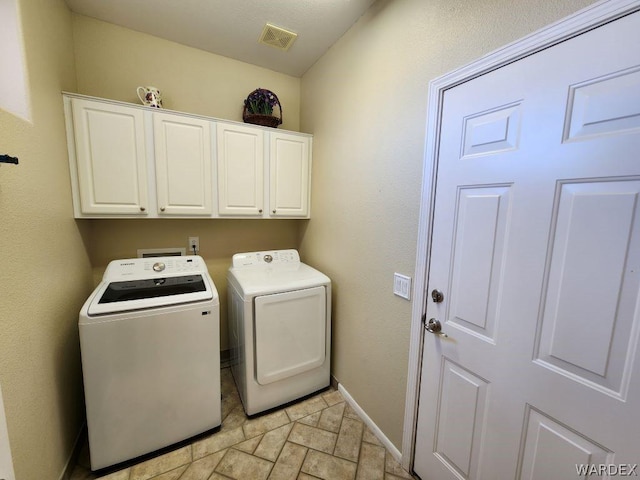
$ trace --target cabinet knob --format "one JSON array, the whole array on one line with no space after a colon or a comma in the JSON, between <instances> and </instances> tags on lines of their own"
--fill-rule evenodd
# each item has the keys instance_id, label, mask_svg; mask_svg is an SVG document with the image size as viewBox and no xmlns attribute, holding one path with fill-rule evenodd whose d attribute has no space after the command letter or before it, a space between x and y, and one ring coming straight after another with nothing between
<instances>
[{"instance_id":1,"label":"cabinet knob","mask_svg":"<svg viewBox=\"0 0 640 480\"><path fill-rule=\"evenodd\" d=\"M274 215L276 212L275 208L272 212Z\"/></svg>"},{"instance_id":2,"label":"cabinet knob","mask_svg":"<svg viewBox=\"0 0 640 480\"><path fill-rule=\"evenodd\" d=\"M262 214L260 213L263 213L263 210L261 209L259 209L258 212L258 213Z\"/></svg>"},{"instance_id":3,"label":"cabinet knob","mask_svg":"<svg viewBox=\"0 0 640 480\"><path fill-rule=\"evenodd\" d=\"M146 209L146 208L141 206L140 209L140 211L144 212Z\"/></svg>"},{"instance_id":4,"label":"cabinet knob","mask_svg":"<svg viewBox=\"0 0 640 480\"><path fill-rule=\"evenodd\" d=\"M162 212L166 211L165 210L165 207L161 207L160 210Z\"/></svg>"}]
</instances>

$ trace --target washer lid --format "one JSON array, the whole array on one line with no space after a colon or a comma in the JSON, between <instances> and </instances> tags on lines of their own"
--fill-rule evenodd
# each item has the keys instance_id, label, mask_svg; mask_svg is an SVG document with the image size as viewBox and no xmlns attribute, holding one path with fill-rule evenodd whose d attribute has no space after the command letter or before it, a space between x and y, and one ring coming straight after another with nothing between
<instances>
[{"instance_id":1,"label":"washer lid","mask_svg":"<svg viewBox=\"0 0 640 480\"><path fill-rule=\"evenodd\" d=\"M217 292L211 288L209 279L204 275L190 275L184 276L117 282L111 282L103 281L96 290L86 312L90 316L103 315L120 312L155 308L165 306L190 303L210 300L217 296Z\"/></svg>"},{"instance_id":2,"label":"washer lid","mask_svg":"<svg viewBox=\"0 0 640 480\"><path fill-rule=\"evenodd\" d=\"M184 276L114 282L108 283L106 288L98 301L99 304L121 302L151 298L164 297L172 295L181 295L191 293L196 293L206 291L206 287L202 275L186 275Z\"/></svg>"},{"instance_id":3,"label":"washer lid","mask_svg":"<svg viewBox=\"0 0 640 480\"><path fill-rule=\"evenodd\" d=\"M330 285L330 278L315 269L303 263L295 264L283 264L271 266L262 265L249 268L230 268L228 274L228 280L237 284L244 297L308 288L320 285Z\"/></svg>"},{"instance_id":4,"label":"washer lid","mask_svg":"<svg viewBox=\"0 0 640 480\"><path fill-rule=\"evenodd\" d=\"M96 316L114 313L205 301L217 298L217 292L202 258L197 256L187 257L164 257L116 260L109 263L101 282L88 302L87 316Z\"/></svg>"}]
</instances>

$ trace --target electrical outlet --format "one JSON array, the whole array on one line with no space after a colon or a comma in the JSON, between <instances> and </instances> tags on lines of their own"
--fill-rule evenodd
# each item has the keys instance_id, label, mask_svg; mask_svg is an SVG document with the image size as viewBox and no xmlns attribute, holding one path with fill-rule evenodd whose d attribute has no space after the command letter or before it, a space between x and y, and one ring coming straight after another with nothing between
<instances>
[{"instance_id":1,"label":"electrical outlet","mask_svg":"<svg viewBox=\"0 0 640 480\"><path fill-rule=\"evenodd\" d=\"M199 252L200 251L199 244L199 237L195 236L193 237L189 237L189 254L194 254Z\"/></svg>"},{"instance_id":2,"label":"electrical outlet","mask_svg":"<svg viewBox=\"0 0 640 480\"><path fill-rule=\"evenodd\" d=\"M411 277L406 276L398 273L394 273L394 284L393 293L398 296L410 300L411 296Z\"/></svg>"}]
</instances>

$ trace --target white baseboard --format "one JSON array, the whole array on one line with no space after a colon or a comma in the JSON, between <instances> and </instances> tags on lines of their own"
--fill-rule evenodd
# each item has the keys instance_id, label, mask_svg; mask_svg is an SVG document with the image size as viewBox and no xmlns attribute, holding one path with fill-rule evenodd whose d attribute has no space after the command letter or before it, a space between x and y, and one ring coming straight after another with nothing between
<instances>
[{"instance_id":1,"label":"white baseboard","mask_svg":"<svg viewBox=\"0 0 640 480\"><path fill-rule=\"evenodd\" d=\"M9 439L2 393L2 389L0 387L0 478L8 480L15 480L15 476Z\"/></svg>"},{"instance_id":2,"label":"white baseboard","mask_svg":"<svg viewBox=\"0 0 640 480\"><path fill-rule=\"evenodd\" d=\"M384 446L387 450L398 462L402 464L402 454L384 434L382 431L356 402L340 382L338 385L338 390L349 404L356 412L376 437Z\"/></svg>"},{"instance_id":3,"label":"white baseboard","mask_svg":"<svg viewBox=\"0 0 640 480\"><path fill-rule=\"evenodd\" d=\"M69 457L62 472L59 477L59 480L66 480L70 479L76 464L80 451L82 447L81 441L83 438L86 427L86 423L87 422L83 423L77 436L72 449Z\"/></svg>"}]
</instances>

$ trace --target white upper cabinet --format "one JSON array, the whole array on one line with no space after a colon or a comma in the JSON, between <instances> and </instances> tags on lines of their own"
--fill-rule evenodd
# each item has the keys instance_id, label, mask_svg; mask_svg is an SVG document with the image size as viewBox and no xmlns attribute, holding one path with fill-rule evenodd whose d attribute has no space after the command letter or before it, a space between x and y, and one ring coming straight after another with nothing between
<instances>
[{"instance_id":1,"label":"white upper cabinet","mask_svg":"<svg viewBox=\"0 0 640 480\"><path fill-rule=\"evenodd\" d=\"M153 113L156 183L158 210L160 215L212 215L211 137L211 122L209 121L166 113Z\"/></svg>"},{"instance_id":2,"label":"white upper cabinet","mask_svg":"<svg viewBox=\"0 0 640 480\"><path fill-rule=\"evenodd\" d=\"M218 203L219 215L261 217L263 213L264 189L264 130L235 124L217 123L217 130Z\"/></svg>"},{"instance_id":3,"label":"white upper cabinet","mask_svg":"<svg viewBox=\"0 0 640 480\"><path fill-rule=\"evenodd\" d=\"M76 204L76 215L114 214L127 215L146 215L148 206L146 156L143 111L134 109L75 98L71 100L75 141L69 148L75 147L75 165L72 161L71 167L77 174L76 192L73 198L77 202L79 196L79 205Z\"/></svg>"},{"instance_id":4,"label":"white upper cabinet","mask_svg":"<svg viewBox=\"0 0 640 480\"><path fill-rule=\"evenodd\" d=\"M310 138L302 136L279 132L272 132L270 136L270 153L269 157L270 167L270 190L269 194L270 202L270 217L307 217L309 213L310 155Z\"/></svg>"},{"instance_id":5,"label":"white upper cabinet","mask_svg":"<svg viewBox=\"0 0 640 480\"><path fill-rule=\"evenodd\" d=\"M124 218L133 216L145 218L309 218L309 208L312 136L303 133L280 131L274 129L84 96L65 93L63 97L66 121L74 212L76 218Z\"/></svg>"}]
</instances>

